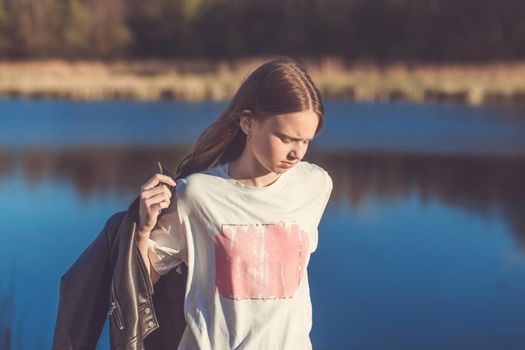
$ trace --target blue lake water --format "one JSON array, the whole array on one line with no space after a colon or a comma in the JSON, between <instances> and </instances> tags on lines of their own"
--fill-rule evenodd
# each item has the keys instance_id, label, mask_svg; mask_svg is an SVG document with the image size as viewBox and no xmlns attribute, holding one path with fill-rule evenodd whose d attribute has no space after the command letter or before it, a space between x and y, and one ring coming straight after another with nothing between
<instances>
[{"instance_id":1,"label":"blue lake water","mask_svg":"<svg viewBox=\"0 0 525 350\"><path fill-rule=\"evenodd\" d=\"M362 103L327 101L325 127L311 145L305 159L323 166L332 176L335 188L319 228L319 245L308 266L313 308L312 341L315 349L524 349L525 340L525 159L525 109L493 106L475 107L454 104ZM13 349L50 349L57 310L60 277L99 232L109 215L126 209L144 181L153 174L156 159L175 167L204 128L218 116L226 104L206 103L71 102L27 100L0 100L0 272L1 330L9 329ZM98 349L110 349L105 326Z\"/></svg>"}]
</instances>

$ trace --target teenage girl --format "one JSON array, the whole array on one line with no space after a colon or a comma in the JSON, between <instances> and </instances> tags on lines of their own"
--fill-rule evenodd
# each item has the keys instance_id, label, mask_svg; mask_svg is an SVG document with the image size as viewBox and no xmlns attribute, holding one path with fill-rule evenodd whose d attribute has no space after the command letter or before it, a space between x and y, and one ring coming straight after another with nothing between
<instances>
[{"instance_id":1,"label":"teenage girl","mask_svg":"<svg viewBox=\"0 0 525 350\"><path fill-rule=\"evenodd\" d=\"M310 254L317 248L318 234L317 228L332 190L332 180L329 174L318 165L303 160L310 141L323 129L324 109L320 94L303 67L290 57L277 57L256 68L242 84L223 113L199 137L192 153L179 164L176 179L157 173L142 186L140 199L138 247L154 283L171 269L184 262L188 267L184 309L187 324L178 349L312 349L309 333L313 322L307 270ZM172 193L164 184L177 187Z\"/></svg>"}]
</instances>

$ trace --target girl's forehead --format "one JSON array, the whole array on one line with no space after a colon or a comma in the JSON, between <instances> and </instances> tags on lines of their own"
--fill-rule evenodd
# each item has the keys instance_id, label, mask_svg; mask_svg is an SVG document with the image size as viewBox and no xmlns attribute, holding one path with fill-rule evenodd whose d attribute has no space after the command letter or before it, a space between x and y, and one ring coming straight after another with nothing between
<instances>
[{"instance_id":1,"label":"girl's forehead","mask_svg":"<svg viewBox=\"0 0 525 350\"><path fill-rule=\"evenodd\" d=\"M316 130L319 119L315 113L311 112L297 112L299 113L294 113L275 115L269 117L264 121L272 130L282 132L289 136L301 138L312 138Z\"/></svg>"},{"instance_id":2,"label":"girl's forehead","mask_svg":"<svg viewBox=\"0 0 525 350\"><path fill-rule=\"evenodd\" d=\"M273 126L282 127L286 127L298 125L312 124L316 124L318 121L318 117L314 112L310 111L304 111L302 112L298 112L282 114L272 115L266 118L265 121L269 123Z\"/></svg>"}]
</instances>

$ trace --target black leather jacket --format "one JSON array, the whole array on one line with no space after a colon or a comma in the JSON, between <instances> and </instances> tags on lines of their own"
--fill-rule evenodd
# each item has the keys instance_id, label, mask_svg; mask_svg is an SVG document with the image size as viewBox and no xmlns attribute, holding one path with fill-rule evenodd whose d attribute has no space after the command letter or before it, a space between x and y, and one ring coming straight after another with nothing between
<instances>
[{"instance_id":1,"label":"black leather jacket","mask_svg":"<svg viewBox=\"0 0 525 350\"><path fill-rule=\"evenodd\" d=\"M159 279L157 283L153 286L135 239L138 220L138 208L141 198L137 196L127 210L114 213L106 222L102 230L61 278L58 310L53 342L53 350L72 349L95 349L104 325L105 319L109 317L109 332L111 349L168 349L172 350L177 348L186 325L184 317L184 296L187 274L187 267L183 262L180 271L173 269Z\"/></svg>"}]
</instances>

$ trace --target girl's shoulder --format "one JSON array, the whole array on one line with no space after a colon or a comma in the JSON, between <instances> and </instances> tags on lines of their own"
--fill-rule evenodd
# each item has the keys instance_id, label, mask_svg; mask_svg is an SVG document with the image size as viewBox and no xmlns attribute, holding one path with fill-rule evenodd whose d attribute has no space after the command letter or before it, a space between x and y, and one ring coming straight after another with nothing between
<instances>
[{"instance_id":1,"label":"girl's shoulder","mask_svg":"<svg viewBox=\"0 0 525 350\"><path fill-rule=\"evenodd\" d=\"M320 175L324 173L327 173L326 170L317 164L313 163L304 160L300 160L296 165L297 170L301 172L302 174L307 175Z\"/></svg>"},{"instance_id":2,"label":"girl's shoulder","mask_svg":"<svg viewBox=\"0 0 525 350\"><path fill-rule=\"evenodd\" d=\"M331 183L332 181L331 177L327 171L319 165L317 164L302 160L296 165L298 173L303 176L310 178L314 177L323 181L327 183Z\"/></svg>"},{"instance_id":3,"label":"girl's shoulder","mask_svg":"<svg viewBox=\"0 0 525 350\"><path fill-rule=\"evenodd\" d=\"M319 189L319 195L323 196L326 198L330 197L333 187L333 183L332 178L328 172L324 168L317 164L304 161L300 161L296 166L298 167L298 171L301 175L301 177L305 178L310 187Z\"/></svg>"},{"instance_id":4,"label":"girl's shoulder","mask_svg":"<svg viewBox=\"0 0 525 350\"><path fill-rule=\"evenodd\" d=\"M179 197L190 197L203 193L217 185L217 180L220 175L221 170L222 170L221 166L217 166L208 169L190 174L182 178L180 178L176 181L176 185L177 193Z\"/></svg>"}]
</instances>

